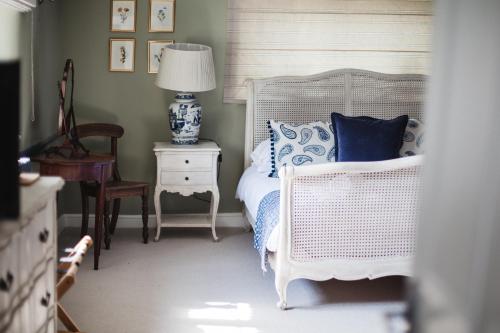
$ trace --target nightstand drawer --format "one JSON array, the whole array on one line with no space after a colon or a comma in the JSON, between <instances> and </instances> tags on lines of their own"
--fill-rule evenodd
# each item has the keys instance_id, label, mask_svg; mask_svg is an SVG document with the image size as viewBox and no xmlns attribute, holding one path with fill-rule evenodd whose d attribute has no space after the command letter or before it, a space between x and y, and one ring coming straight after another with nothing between
<instances>
[{"instance_id":1,"label":"nightstand drawer","mask_svg":"<svg viewBox=\"0 0 500 333\"><path fill-rule=\"evenodd\" d=\"M162 154L160 161L162 170L175 171L193 170L208 171L212 170L212 154Z\"/></svg>"},{"instance_id":2,"label":"nightstand drawer","mask_svg":"<svg viewBox=\"0 0 500 333\"><path fill-rule=\"evenodd\" d=\"M161 185L187 185L185 186L193 185L207 185L212 184L212 178L213 176L211 171L206 172L200 171L183 172L181 171L161 171Z\"/></svg>"}]
</instances>

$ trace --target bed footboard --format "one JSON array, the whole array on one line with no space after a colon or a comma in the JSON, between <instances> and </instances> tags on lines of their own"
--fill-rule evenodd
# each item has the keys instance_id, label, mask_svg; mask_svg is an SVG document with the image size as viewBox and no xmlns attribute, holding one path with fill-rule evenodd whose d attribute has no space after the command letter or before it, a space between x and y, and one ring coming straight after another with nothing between
<instances>
[{"instance_id":1,"label":"bed footboard","mask_svg":"<svg viewBox=\"0 0 500 333\"><path fill-rule=\"evenodd\" d=\"M280 223L280 236L278 249L275 255L276 287L281 300L278 304L281 308L286 307L286 287L289 281L298 278L325 280L333 278L345 280L353 280L393 275L410 275L412 259L415 249L418 200L421 187L422 155L378 162L345 162L296 167L287 166L281 169L279 174L281 182Z\"/></svg>"}]
</instances>

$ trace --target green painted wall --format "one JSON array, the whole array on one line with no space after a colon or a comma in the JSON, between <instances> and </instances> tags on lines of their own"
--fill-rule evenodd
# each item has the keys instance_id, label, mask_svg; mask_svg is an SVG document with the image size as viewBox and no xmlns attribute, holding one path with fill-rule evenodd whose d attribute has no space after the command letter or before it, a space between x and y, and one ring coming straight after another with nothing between
<instances>
[{"instance_id":1,"label":"green painted wall","mask_svg":"<svg viewBox=\"0 0 500 333\"><path fill-rule=\"evenodd\" d=\"M73 58L76 70L75 96L75 108L78 123L93 122L106 122L117 123L125 128L125 135L119 142L119 163L122 176L128 179L147 180L151 185L151 198L154 188L156 173L156 163L152 148L153 141L168 141L170 137L167 114L167 106L173 99L175 93L157 88L154 84L155 74L147 74L147 41L157 39L173 39L177 42L185 42L206 44L213 48L217 86L217 90L198 94L198 98L204 107L204 111L200 136L216 140L222 148L223 158L219 183L221 194L220 212L240 212L241 206L234 198L235 191L243 166L244 134L244 109L243 105L223 104L223 84L225 49L225 24L226 0L176 0L175 33L148 33L148 0L138 0L137 17L137 28L135 33L110 33L109 28L109 0L65 0L60 2L62 9L61 23L62 29L62 53L64 57ZM112 73L108 71L108 41L110 37L136 38L136 60L134 73ZM200 212L208 210L208 204L193 198L185 198L169 194L162 198L162 204L171 212ZM77 184L68 184L61 196L65 214L80 212L80 198ZM122 203L122 214L138 214L140 210L139 200L129 199ZM90 147L98 147L101 143L91 142ZM150 199L150 212L154 212L154 207Z\"/></svg>"},{"instance_id":2,"label":"green painted wall","mask_svg":"<svg viewBox=\"0 0 500 333\"><path fill-rule=\"evenodd\" d=\"M58 116L57 112L58 100L57 82L62 74L63 65L61 61L60 9L59 2L53 2L47 2L39 6L30 13L22 13L21 26L19 40L21 63L21 88L20 145L22 150L49 137L56 133ZM32 93L31 78L31 38L32 32L31 25L32 21L34 40L33 47L34 57L33 72L35 80L34 89L34 94ZM34 119L32 119L32 110L34 106Z\"/></svg>"}]
</instances>

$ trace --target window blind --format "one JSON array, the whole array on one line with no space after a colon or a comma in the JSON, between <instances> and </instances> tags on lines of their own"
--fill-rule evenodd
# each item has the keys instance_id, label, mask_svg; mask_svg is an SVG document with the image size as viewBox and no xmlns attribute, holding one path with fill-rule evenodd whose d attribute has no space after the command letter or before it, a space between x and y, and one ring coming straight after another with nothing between
<instances>
[{"instance_id":1,"label":"window blind","mask_svg":"<svg viewBox=\"0 0 500 333\"><path fill-rule=\"evenodd\" d=\"M307 75L340 68L356 68L388 73L429 73L432 29L432 2L428 0L229 0L226 21L226 54L224 84L224 102L233 103L244 103L246 98L245 81L250 78L261 78L285 75Z\"/></svg>"}]
</instances>

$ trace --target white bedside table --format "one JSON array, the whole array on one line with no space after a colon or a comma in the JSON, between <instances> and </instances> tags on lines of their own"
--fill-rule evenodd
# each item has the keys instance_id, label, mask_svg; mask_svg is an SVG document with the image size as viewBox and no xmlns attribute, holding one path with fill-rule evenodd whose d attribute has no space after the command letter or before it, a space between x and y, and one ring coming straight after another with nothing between
<instances>
[{"instance_id":1,"label":"white bedside table","mask_svg":"<svg viewBox=\"0 0 500 333\"><path fill-rule=\"evenodd\" d=\"M157 159L157 178L154 196L154 200L156 215L157 229L155 241L159 241L161 227L207 227L211 228L214 241L218 240L215 229L215 223L218 207L220 197L217 182L217 166L220 149L215 142L207 141L201 141L197 144L191 145L178 145L165 142L155 142L153 150ZM210 191L212 194L209 216L199 216L199 220L192 216L180 216L162 219L160 199L160 195L162 191L174 193L178 193L184 196Z\"/></svg>"}]
</instances>

